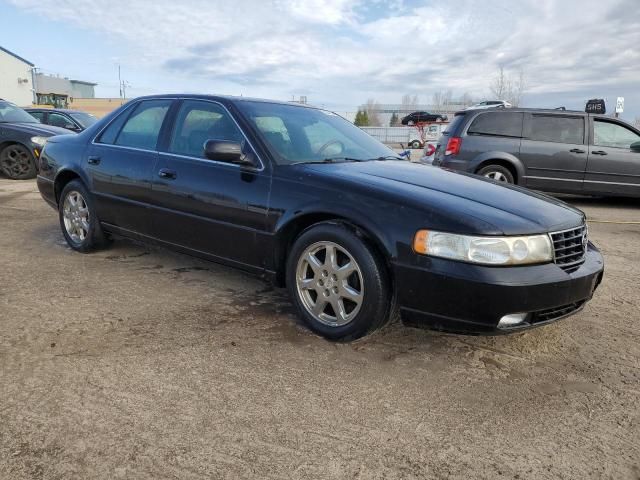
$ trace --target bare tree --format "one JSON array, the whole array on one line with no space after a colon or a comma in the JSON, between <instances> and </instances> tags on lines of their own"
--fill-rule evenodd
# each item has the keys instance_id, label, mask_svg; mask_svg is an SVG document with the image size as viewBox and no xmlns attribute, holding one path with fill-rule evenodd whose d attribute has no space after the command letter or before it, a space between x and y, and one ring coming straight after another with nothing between
<instances>
[{"instance_id":1,"label":"bare tree","mask_svg":"<svg viewBox=\"0 0 640 480\"><path fill-rule=\"evenodd\" d=\"M510 75L506 72L503 66L500 66L496 74L490 84L489 88L494 99L499 100L506 100L514 106L518 107L527 88L526 81L526 77L524 72L521 68L516 76Z\"/></svg>"},{"instance_id":2,"label":"bare tree","mask_svg":"<svg viewBox=\"0 0 640 480\"><path fill-rule=\"evenodd\" d=\"M635 127L640 129L640 116L636 116L634 120L634 125Z\"/></svg>"},{"instance_id":3,"label":"bare tree","mask_svg":"<svg viewBox=\"0 0 640 480\"><path fill-rule=\"evenodd\" d=\"M470 106L474 104L474 101L470 93L466 92L464 94L459 97L458 101L462 106L466 107Z\"/></svg>"},{"instance_id":4,"label":"bare tree","mask_svg":"<svg viewBox=\"0 0 640 480\"><path fill-rule=\"evenodd\" d=\"M380 110L380 105L375 99L371 98L367 100L364 110L367 114L370 126L380 126L382 125L379 114Z\"/></svg>"},{"instance_id":5,"label":"bare tree","mask_svg":"<svg viewBox=\"0 0 640 480\"><path fill-rule=\"evenodd\" d=\"M418 104L418 96L416 95L404 94L401 101L403 111L414 111Z\"/></svg>"},{"instance_id":6,"label":"bare tree","mask_svg":"<svg viewBox=\"0 0 640 480\"><path fill-rule=\"evenodd\" d=\"M453 95L451 90L441 90L434 93L432 97L432 105L434 109L438 111L447 110L452 101L452 97Z\"/></svg>"}]
</instances>

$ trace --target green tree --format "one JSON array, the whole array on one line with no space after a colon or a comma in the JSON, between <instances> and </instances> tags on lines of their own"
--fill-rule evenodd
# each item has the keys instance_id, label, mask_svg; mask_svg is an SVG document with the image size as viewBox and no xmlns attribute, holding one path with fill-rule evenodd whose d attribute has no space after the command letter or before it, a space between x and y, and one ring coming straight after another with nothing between
<instances>
[{"instance_id":1,"label":"green tree","mask_svg":"<svg viewBox=\"0 0 640 480\"><path fill-rule=\"evenodd\" d=\"M399 121L399 118L396 112L393 112L389 124L389 126L393 127L398 125Z\"/></svg>"},{"instance_id":2,"label":"green tree","mask_svg":"<svg viewBox=\"0 0 640 480\"><path fill-rule=\"evenodd\" d=\"M360 127L365 126L369 126L369 120L367 112L359 109L355 117L354 123L355 125Z\"/></svg>"}]
</instances>

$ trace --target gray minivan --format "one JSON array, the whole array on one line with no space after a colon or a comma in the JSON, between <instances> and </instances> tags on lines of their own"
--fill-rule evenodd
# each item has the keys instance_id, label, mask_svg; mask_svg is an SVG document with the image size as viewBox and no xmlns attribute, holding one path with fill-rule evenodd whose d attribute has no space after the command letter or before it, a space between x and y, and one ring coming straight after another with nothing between
<instances>
[{"instance_id":1,"label":"gray minivan","mask_svg":"<svg viewBox=\"0 0 640 480\"><path fill-rule=\"evenodd\" d=\"M433 161L434 166L474 173L496 180L550 192L603 195L618 195L640 197L640 131L619 119L576 111L513 108L506 110L494 110L464 111L456 113L448 128L439 139Z\"/></svg>"}]
</instances>

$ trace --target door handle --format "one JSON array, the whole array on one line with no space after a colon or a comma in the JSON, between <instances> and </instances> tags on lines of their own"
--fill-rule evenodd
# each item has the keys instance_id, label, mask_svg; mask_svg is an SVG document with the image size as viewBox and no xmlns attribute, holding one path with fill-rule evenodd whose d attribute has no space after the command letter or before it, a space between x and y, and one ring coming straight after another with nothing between
<instances>
[{"instance_id":1,"label":"door handle","mask_svg":"<svg viewBox=\"0 0 640 480\"><path fill-rule=\"evenodd\" d=\"M607 152L603 151L591 151L591 154L598 155L607 155Z\"/></svg>"},{"instance_id":2,"label":"door handle","mask_svg":"<svg viewBox=\"0 0 640 480\"><path fill-rule=\"evenodd\" d=\"M94 165L98 165L100 162L101 161L101 157L97 156L89 156L88 159L88 163Z\"/></svg>"},{"instance_id":3,"label":"door handle","mask_svg":"<svg viewBox=\"0 0 640 480\"><path fill-rule=\"evenodd\" d=\"M158 175L159 177L167 179L174 179L177 177L177 173L173 170L165 168L163 168L159 170Z\"/></svg>"},{"instance_id":4,"label":"door handle","mask_svg":"<svg viewBox=\"0 0 640 480\"><path fill-rule=\"evenodd\" d=\"M575 149L571 149L570 152L575 153L581 154L586 152L584 151L586 150L584 150L577 148L573 148Z\"/></svg>"}]
</instances>

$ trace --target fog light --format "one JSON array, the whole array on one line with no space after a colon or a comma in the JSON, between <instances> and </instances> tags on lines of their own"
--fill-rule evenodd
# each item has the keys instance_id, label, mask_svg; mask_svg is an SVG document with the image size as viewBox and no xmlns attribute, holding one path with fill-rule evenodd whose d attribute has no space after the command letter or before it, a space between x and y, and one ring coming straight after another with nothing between
<instances>
[{"instance_id":1,"label":"fog light","mask_svg":"<svg viewBox=\"0 0 640 480\"><path fill-rule=\"evenodd\" d=\"M516 314L511 314L503 316L500 320L498 324L498 328L508 328L516 326L523 323L526 319L528 314L526 313L514 313Z\"/></svg>"}]
</instances>

